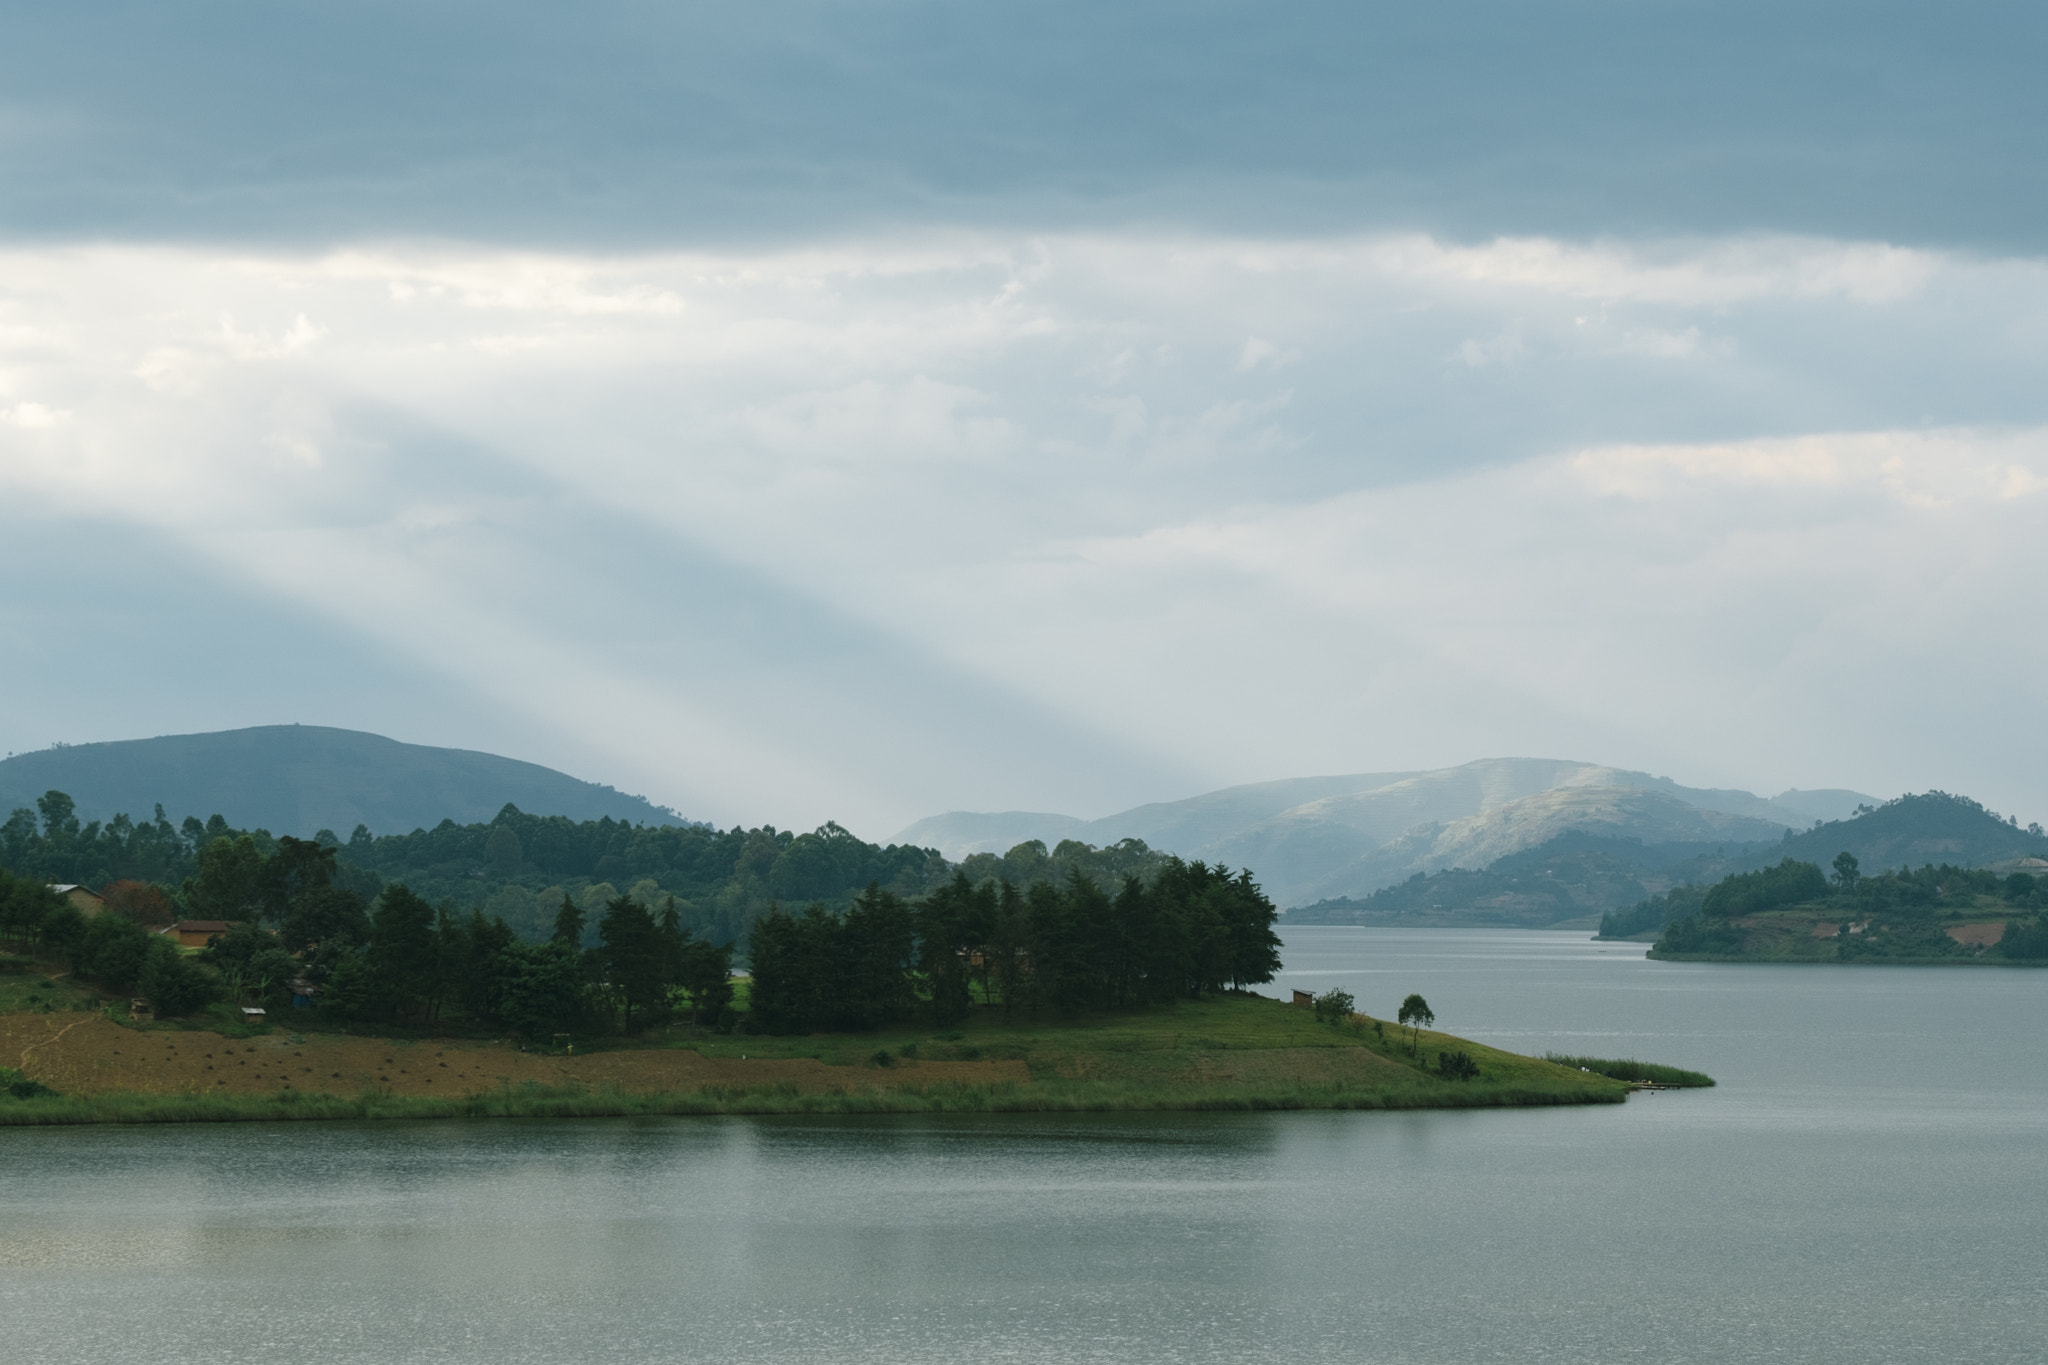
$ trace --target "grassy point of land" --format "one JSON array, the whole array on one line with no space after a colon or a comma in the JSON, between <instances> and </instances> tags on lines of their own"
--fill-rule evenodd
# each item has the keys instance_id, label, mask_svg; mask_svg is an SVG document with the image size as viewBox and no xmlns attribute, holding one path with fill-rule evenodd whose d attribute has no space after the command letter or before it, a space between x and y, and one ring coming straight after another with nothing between
<instances>
[{"instance_id":1,"label":"grassy point of land","mask_svg":"<svg viewBox=\"0 0 2048 1365\"><path fill-rule=\"evenodd\" d=\"M1367 1020L1320 1024L1309 1011L1254 995L1222 995L1163 1007L1069 1017L1016 1015L983 1008L952 1028L896 1027L863 1034L727 1035L677 1025L618 1048L535 1051L482 1039L376 1037L280 1027L236 1039L212 1032L117 1024L105 1011L0 1016L0 1061L58 1094L16 1100L0 1086L0 1124L710 1114L1465 1108L1620 1102L1630 1090L1626 1079L1494 1049L1444 1033ZM1437 1070L1445 1053L1468 1056L1478 1076L1453 1080Z\"/></svg>"}]
</instances>

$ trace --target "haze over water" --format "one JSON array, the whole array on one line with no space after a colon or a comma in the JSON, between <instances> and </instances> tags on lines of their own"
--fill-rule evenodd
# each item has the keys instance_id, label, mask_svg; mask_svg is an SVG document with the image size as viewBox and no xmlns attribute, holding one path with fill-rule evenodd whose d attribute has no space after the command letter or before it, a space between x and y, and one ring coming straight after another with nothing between
<instances>
[{"instance_id":1,"label":"haze over water","mask_svg":"<svg viewBox=\"0 0 2048 1365\"><path fill-rule=\"evenodd\" d=\"M1601 945L1559 933L1294 929L1277 989L1345 983L1376 1014L1420 989L1449 1030L1517 1050L1632 1055L1709 1070L1717 1090L1635 1097L1626 1106L1485 1113L1027 1116L207 1126L0 1131L7 1217L0 1225L0 1311L12 1360L61 1361L673 1361L2037 1361L2048 1316L2040 1253L2048 1234L2048 1072L2038 1054L2048 1015L2048 974L2023 970L1786 968L1647 963L1636 945Z\"/></svg>"}]
</instances>

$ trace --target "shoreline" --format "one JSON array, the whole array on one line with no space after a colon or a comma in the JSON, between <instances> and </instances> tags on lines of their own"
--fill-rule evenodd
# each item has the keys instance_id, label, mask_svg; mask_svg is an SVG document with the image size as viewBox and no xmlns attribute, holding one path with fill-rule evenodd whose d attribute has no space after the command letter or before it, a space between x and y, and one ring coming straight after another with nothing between
<instances>
[{"instance_id":1,"label":"shoreline","mask_svg":"<svg viewBox=\"0 0 2048 1365\"><path fill-rule=\"evenodd\" d=\"M0 1127L232 1122L424 1121L542 1118L753 1116L820 1114L880 1114L1390 1111L1548 1107L1624 1103L1634 1088L1624 1084L1551 1092L1519 1086L1467 1082L1460 1089L1308 1087L1292 1092L1246 1093L1231 1089L1131 1092L1104 1086L936 1087L794 1094L766 1087L733 1093L508 1092L449 1099L373 1094L351 1097L287 1092L269 1096L173 1096L126 1093L0 1102Z\"/></svg>"},{"instance_id":2,"label":"shoreline","mask_svg":"<svg viewBox=\"0 0 2048 1365\"><path fill-rule=\"evenodd\" d=\"M1621 1102L1630 1091L1625 1082L1433 1031L1410 1031L1356 1014L1344 1022L1318 1022L1309 1011L1263 997L1233 996L1082 1017L1003 1019L993 1010L938 1032L911 1024L864 1034L717 1034L681 1025L633 1039L540 1053L493 1040L272 1030L240 1037L167 1025L120 1023L99 1012L0 1016L0 1058L17 1063L19 1077L53 1091L22 1099L0 1087L0 1125L296 1120L813 1113L1209 1111L1499 1108ZM1442 1057L1462 1053L1478 1070L1466 1080L1443 1073Z\"/></svg>"}]
</instances>

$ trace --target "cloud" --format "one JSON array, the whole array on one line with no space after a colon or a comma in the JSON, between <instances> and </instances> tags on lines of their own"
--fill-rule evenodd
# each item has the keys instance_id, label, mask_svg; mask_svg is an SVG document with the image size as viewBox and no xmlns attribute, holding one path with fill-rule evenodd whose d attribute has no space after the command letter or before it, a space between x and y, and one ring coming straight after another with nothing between
<instances>
[{"instance_id":1,"label":"cloud","mask_svg":"<svg viewBox=\"0 0 2048 1365\"><path fill-rule=\"evenodd\" d=\"M180 637L234 639L282 615L350 640L368 689L401 675L476 704L471 743L537 756L714 819L844 820L877 835L938 808L1029 806L1091 814L1229 781L1543 751L1741 785L1949 786L2024 809L2042 754L2030 736L2047 658L2025 628L2041 564L2048 415L2037 383L2048 280L2038 262L1810 239L1450 242L1414 235L1271 239L1168 233L999 234L932 231L768 249L597 255L434 242L295 252L160 246L17 246L0 254L0 493L16 524L171 546L191 591L160 598ZM103 735L171 728L180 701L218 725L217 670L175 651L141 702L108 697ZM46 742L66 684L37 673L14 688L12 748ZM397 709L321 690L345 714L264 716L384 726ZM1956 671L1936 641L1993 641L2000 667ZM15 605L15 631L61 637L69 607Z\"/></svg>"},{"instance_id":2,"label":"cloud","mask_svg":"<svg viewBox=\"0 0 2048 1365\"><path fill-rule=\"evenodd\" d=\"M418 236L585 250L846 237L920 223L1062 233L1165 225L1200 234L1382 233L1418 226L1460 240L1779 233L2039 252L2047 189L2011 168L2032 164L2041 112L2030 20L2008 6L1951 5L1938 25L1909 5L1857 9L1854 62L1842 61L1843 14L1834 6L1531 5L1510 0L1390 8L1317 0L1287 6L1057 0L955 7L932 0L792 0L768 6L664 6L597 0L568 9L531 0L296 7L224 0L197 17L176 6L121 5L117 23L87 6L44 6L12 16L0 60L0 232L19 240L129 239L324 244ZM1819 288L1895 288L1880 248ZM1517 270L1558 270L1531 250Z\"/></svg>"}]
</instances>

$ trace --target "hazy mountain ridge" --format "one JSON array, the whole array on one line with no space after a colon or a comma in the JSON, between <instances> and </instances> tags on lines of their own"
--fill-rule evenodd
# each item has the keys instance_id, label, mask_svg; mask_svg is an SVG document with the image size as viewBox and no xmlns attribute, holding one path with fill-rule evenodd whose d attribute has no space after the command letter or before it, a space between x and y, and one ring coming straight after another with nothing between
<instances>
[{"instance_id":1,"label":"hazy mountain ridge","mask_svg":"<svg viewBox=\"0 0 2048 1365\"><path fill-rule=\"evenodd\" d=\"M1344 896L1362 896L1415 875L1457 866L1476 868L1576 828L1658 844L1772 841L1827 814L1845 815L1866 796L1849 791L1787 792L1783 803L1744 791L1686 788L1669 778L1570 760L1513 758L1481 760L1448 769L1292 779L1222 789L1178 802L1155 803L1089 822L1051 815L985 816L958 812L919 821L895 839L934 847L954 858L1033 838L1075 838L1101 846L1130 836L1183 856L1249 867L1282 906Z\"/></svg>"},{"instance_id":2,"label":"hazy mountain ridge","mask_svg":"<svg viewBox=\"0 0 2048 1365\"><path fill-rule=\"evenodd\" d=\"M121 812L143 819L159 803L175 818L222 814L231 825L307 837L325 827L346 838L359 823L379 834L399 834L452 819L459 824L490 821L507 802L530 814L662 824L684 823L675 813L636 797L532 763L481 752L407 744L373 734L329 727L288 725L57 747L0 760L0 813L28 805L50 789L70 794L82 819L107 819Z\"/></svg>"},{"instance_id":3,"label":"hazy mountain ridge","mask_svg":"<svg viewBox=\"0 0 2048 1365\"><path fill-rule=\"evenodd\" d=\"M1295 900L1359 894L1359 887L1374 891L1420 872L1425 874L1452 868L1483 869L1502 858L1544 844L1568 832L1629 839L1651 844L1759 843L1781 837L1788 823L1700 808L1662 790L1598 783L1559 787L1515 799L1459 819L1416 826L1295 893Z\"/></svg>"},{"instance_id":4,"label":"hazy mountain ridge","mask_svg":"<svg viewBox=\"0 0 2048 1365\"><path fill-rule=\"evenodd\" d=\"M1510 854L1481 869L1453 868L1412 877L1363 897L1327 899L1289 912L1289 922L1422 927L1506 927L1543 928L1638 903L1682 883L1718 877L1734 865L1731 854L1744 855L1756 846L1690 843L1657 844L1572 830L1536 847Z\"/></svg>"},{"instance_id":5,"label":"hazy mountain ridge","mask_svg":"<svg viewBox=\"0 0 2048 1365\"><path fill-rule=\"evenodd\" d=\"M1626 933L1662 928L1661 897L1678 886L1704 887L1735 873L1756 871L1790 858L1829 869L1838 853L1848 852L1869 872L1905 865L1997 866L2048 855L2048 837L2036 826L2023 829L1966 798L1931 793L1901 798L1848 818L1750 843L1646 842L1576 828L1482 866L1454 866L1390 885L1363 897L1331 897L1289 912L1291 922L1445 927L1540 926L1635 908L1644 913L1622 925Z\"/></svg>"}]
</instances>

